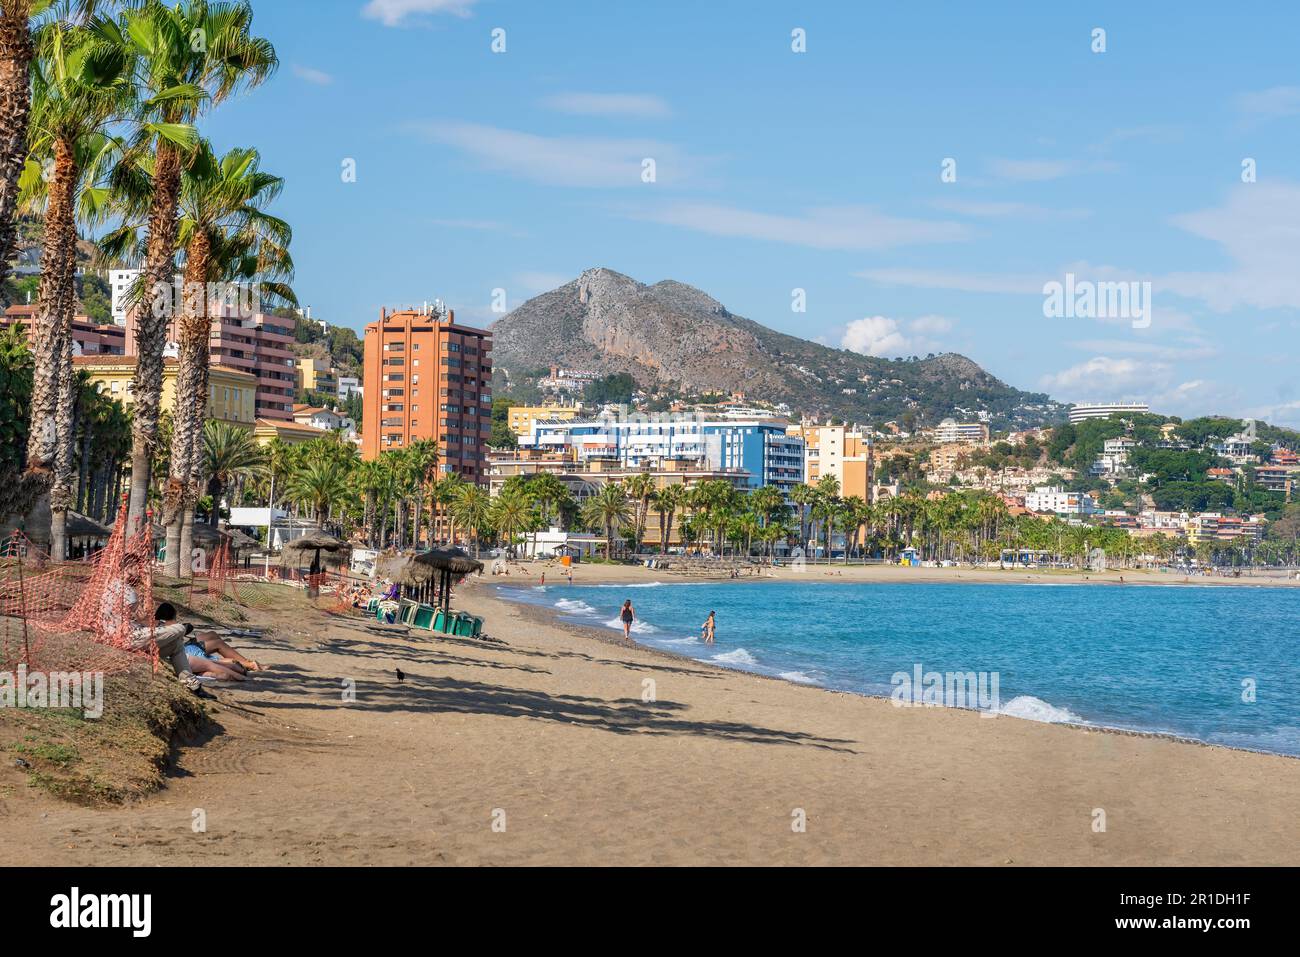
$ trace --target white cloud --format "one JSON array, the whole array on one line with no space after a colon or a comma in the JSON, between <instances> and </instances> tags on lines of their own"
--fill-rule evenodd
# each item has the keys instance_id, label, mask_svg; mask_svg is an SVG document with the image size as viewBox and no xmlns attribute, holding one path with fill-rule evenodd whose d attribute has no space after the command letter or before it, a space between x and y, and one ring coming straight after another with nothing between
<instances>
[{"instance_id":1,"label":"white cloud","mask_svg":"<svg viewBox=\"0 0 1300 957\"><path fill-rule=\"evenodd\" d=\"M292 72L301 79L317 85L330 85L333 81L333 76L323 71L295 63L292 67Z\"/></svg>"},{"instance_id":2,"label":"white cloud","mask_svg":"<svg viewBox=\"0 0 1300 957\"><path fill-rule=\"evenodd\" d=\"M1166 387L1173 369L1167 363L1101 356L1097 356L1057 373L1043 376L1040 384L1059 398L1074 401L1121 401L1136 397L1148 397Z\"/></svg>"},{"instance_id":3,"label":"white cloud","mask_svg":"<svg viewBox=\"0 0 1300 957\"><path fill-rule=\"evenodd\" d=\"M883 316L874 316L853 321L847 326L841 342L841 347L865 355L883 357L900 355L906 352L908 344L906 338L899 329L897 321Z\"/></svg>"},{"instance_id":4,"label":"white cloud","mask_svg":"<svg viewBox=\"0 0 1300 957\"><path fill-rule=\"evenodd\" d=\"M989 161L990 170L999 178L1020 182L1039 182L1057 179L1073 174L1115 170L1116 164L1109 161L1082 162L1074 160L1050 160L1032 159L1024 160L996 158Z\"/></svg>"},{"instance_id":5,"label":"white cloud","mask_svg":"<svg viewBox=\"0 0 1300 957\"><path fill-rule=\"evenodd\" d=\"M557 273L538 271L525 271L515 275L515 281L529 297L558 288L573 280L574 276Z\"/></svg>"},{"instance_id":6,"label":"white cloud","mask_svg":"<svg viewBox=\"0 0 1300 957\"><path fill-rule=\"evenodd\" d=\"M973 236L967 226L953 222L919 220L887 216L868 207L850 206L812 208L799 215L781 215L707 203L678 203L636 212L634 218L678 226L715 235L775 241L821 249L878 250L904 245L965 241Z\"/></svg>"},{"instance_id":7,"label":"white cloud","mask_svg":"<svg viewBox=\"0 0 1300 957\"><path fill-rule=\"evenodd\" d=\"M650 140L547 136L465 122L409 124L407 128L429 139L463 151L485 167L544 184L587 188L646 187L642 179L643 160L654 158L657 184L670 185L689 176L689 162L674 145Z\"/></svg>"},{"instance_id":8,"label":"white cloud","mask_svg":"<svg viewBox=\"0 0 1300 957\"><path fill-rule=\"evenodd\" d=\"M860 271L853 275L887 285L896 285L920 288L941 289L970 292L1021 294L1041 296L1044 283L1053 277L1048 273L1038 276L1021 274L963 273L949 271L903 268L881 268Z\"/></svg>"},{"instance_id":9,"label":"white cloud","mask_svg":"<svg viewBox=\"0 0 1300 957\"><path fill-rule=\"evenodd\" d=\"M912 321L911 328L918 333L934 335L948 333L953 327L953 321L937 315L926 315Z\"/></svg>"},{"instance_id":10,"label":"white cloud","mask_svg":"<svg viewBox=\"0 0 1300 957\"><path fill-rule=\"evenodd\" d=\"M1278 86L1264 90L1241 94L1237 99L1237 106L1241 112L1258 117L1282 117L1300 114L1300 86Z\"/></svg>"},{"instance_id":11,"label":"white cloud","mask_svg":"<svg viewBox=\"0 0 1300 957\"><path fill-rule=\"evenodd\" d=\"M462 17L468 17L478 0L369 0L361 12L365 18L380 20L385 26L395 27L404 25L408 18L415 16L437 14L446 14Z\"/></svg>"},{"instance_id":12,"label":"white cloud","mask_svg":"<svg viewBox=\"0 0 1300 957\"><path fill-rule=\"evenodd\" d=\"M546 108L562 112L581 115L624 116L651 118L670 116L671 111L666 101L660 97L649 94L632 94L572 92L552 95L543 99L542 103Z\"/></svg>"},{"instance_id":13,"label":"white cloud","mask_svg":"<svg viewBox=\"0 0 1300 957\"><path fill-rule=\"evenodd\" d=\"M855 320L847 325L841 340L840 347L860 354L885 358L910 355L922 355L939 349L938 343L926 337L946 333L952 329L953 322L941 316L929 315L904 322L878 315Z\"/></svg>"},{"instance_id":14,"label":"white cloud","mask_svg":"<svg viewBox=\"0 0 1300 957\"><path fill-rule=\"evenodd\" d=\"M1016 218L1040 220L1045 219L1082 219L1093 215L1089 209L1054 209L1034 204L1010 201L988 201L949 199L933 201L932 205L936 208L962 215L980 218Z\"/></svg>"},{"instance_id":15,"label":"white cloud","mask_svg":"<svg viewBox=\"0 0 1300 957\"><path fill-rule=\"evenodd\" d=\"M1226 311L1242 306L1261 308L1300 308L1300 228L1300 185L1276 181L1268 183L1241 184L1234 187L1223 205L1174 217L1171 222L1192 234L1220 244L1225 255L1235 264L1231 271L1173 273L1158 278L1157 287L1206 302L1213 310Z\"/></svg>"}]
</instances>

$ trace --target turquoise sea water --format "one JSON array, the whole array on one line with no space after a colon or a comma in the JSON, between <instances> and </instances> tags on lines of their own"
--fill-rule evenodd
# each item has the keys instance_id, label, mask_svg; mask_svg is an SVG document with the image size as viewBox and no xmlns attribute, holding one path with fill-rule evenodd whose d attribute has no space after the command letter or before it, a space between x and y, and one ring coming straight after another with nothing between
<instances>
[{"instance_id":1,"label":"turquoise sea water","mask_svg":"<svg viewBox=\"0 0 1300 957\"><path fill-rule=\"evenodd\" d=\"M1174 734L1213 743L1300 756L1300 588L1029 584L872 584L744 582L688 584L501 587L504 598L547 607L573 622L621 631L617 615L624 598L631 598L638 615L635 641L717 664L843 691L889 696L898 672L986 672L998 675L1000 710L1014 716ZM717 639L713 646L700 642L700 626L710 609L717 612ZM1254 702L1242 700L1248 687L1254 687Z\"/></svg>"}]
</instances>

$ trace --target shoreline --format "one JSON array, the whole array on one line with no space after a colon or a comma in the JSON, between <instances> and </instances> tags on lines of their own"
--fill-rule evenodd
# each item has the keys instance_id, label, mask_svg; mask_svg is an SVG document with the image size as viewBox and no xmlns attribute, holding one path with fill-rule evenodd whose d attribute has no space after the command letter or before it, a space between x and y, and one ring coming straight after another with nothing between
<instances>
[{"instance_id":1,"label":"shoreline","mask_svg":"<svg viewBox=\"0 0 1300 957\"><path fill-rule=\"evenodd\" d=\"M622 640L615 629L592 625L566 618L563 611L553 606L512 599L501 594L501 589L521 586L492 581L489 585L494 600L521 610L524 617L553 627L560 628L601 643L623 648L635 648L642 652L681 662L687 662L726 673L737 673L830 694L887 702L892 700L888 695L828 687L814 682L803 682L742 667L730 667L711 660L649 645L635 639L630 644ZM1206 748L1289 759L1300 761L1300 755L1209 741L1175 732L1121 727L1084 721L1041 721L1013 714L998 713L997 717L1035 724L1070 728L1075 730L1163 740ZM779 579L705 580L654 583L663 586L679 584L739 584L743 582L775 581ZM977 709L937 706L919 706L917 710L940 710L978 715ZM599 587L620 582L586 582L588 586ZM1081 582L1078 584L1110 584L1105 582ZM842 582L838 584L861 584L861 582ZM1018 581L1004 584L1023 584Z\"/></svg>"},{"instance_id":2,"label":"shoreline","mask_svg":"<svg viewBox=\"0 0 1300 957\"><path fill-rule=\"evenodd\" d=\"M757 575L728 576L692 573L649 567L639 564L574 563L575 585L647 583L705 583L714 584L777 581L793 581L839 583L927 584L1053 584L1117 586L1300 588L1300 579L1279 575L1230 577L1208 576L1185 576L1142 569L1095 572L1077 570L956 567L909 567L894 565L808 564L802 572L788 566L763 567ZM543 570L556 586L567 584L563 566L552 559L510 561L510 576L484 575L482 581L498 584L522 581L537 585Z\"/></svg>"}]
</instances>

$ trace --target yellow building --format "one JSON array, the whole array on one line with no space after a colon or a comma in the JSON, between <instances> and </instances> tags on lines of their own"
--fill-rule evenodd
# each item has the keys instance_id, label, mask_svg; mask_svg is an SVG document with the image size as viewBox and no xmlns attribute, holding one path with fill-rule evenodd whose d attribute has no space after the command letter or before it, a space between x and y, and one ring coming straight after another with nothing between
<instances>
[{"instance_id":1,"label":"yellow building","mask_svg":"<svg viewBox=\"0 0 1300 957\"><path fill-rule=\"evenodd\" d=\"M786 434L802 438L805 444L804 483L814 485L824 476L833 476L839 483L842 497L854 496L870 502L868 491L874 476L873 446L870 438L855 427L810 424L790 425Z\"/></svg>"},{"instance_id":2,"label":"yellow building","mask_svg":"<svg viewBox=\"0 0 1300 957\"><path fill-rule=\"evenodd\" d=\"M329 359L299 358L297 362L298 387L304 390L320 392L336 395L338 391L338 381L336 373Z\"/></svg>"},{"instance_id":3,"label":"yellow building","mask_svg":"<svg viewBox=\"0 0 1300 957\"><path fill-rule=\"evenodd\" d=\"M210 365L209 370L209 394L207 418L251 428L256 417L255 399L258 380L254 374L222 365ZM129 407L133 401L131 387L137 359L133 356L111 355L74 356L74 369L86 372L101 394L117 399ZM160 408L164 413L174 409L179 363L175 358L165 358Z\"/></svg>"},{"instance_id":4,"label":"yellow building","mask_svg":"<svg viewBox=\"0 0 1300 957\"><path fill-rule=\"evenodd\" d=\"M329 431L291 421L275 420L264 418L257 418L253 431L253 436L258 445L265 446L278 437L284 444L297 444L321 437L331 435Z\"/></svg>"},{"instance_id":5,"label":"yellow building","mask_svg":"<svg viewBox=\"0 0 1300 957\"><path fill-rule=\"evenodd\" d=\"M530 433L533 422L541 420L572 420L578 415L575 408L552 405L534 407L526 406L516 406L508 408L508 427L517 436L521 437Z\"/></svg>"}]
</instances>

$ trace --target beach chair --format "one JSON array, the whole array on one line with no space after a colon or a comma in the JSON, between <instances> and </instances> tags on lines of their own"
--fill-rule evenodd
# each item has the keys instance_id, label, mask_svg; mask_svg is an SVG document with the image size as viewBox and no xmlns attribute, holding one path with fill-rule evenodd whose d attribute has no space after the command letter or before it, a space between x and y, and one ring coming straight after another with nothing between
<instances>
[{"instance_id":1,"label":"beach chair","mask_svg":"<svg viewBox=\"0 0 1300 957\"><path fill-rule=\"evenodd\" d=\"M426 630L432 630L433 628L437 610L431 606L423 604L417 606L410 624L414 627Z\"/></svg>"}]
</instances>

